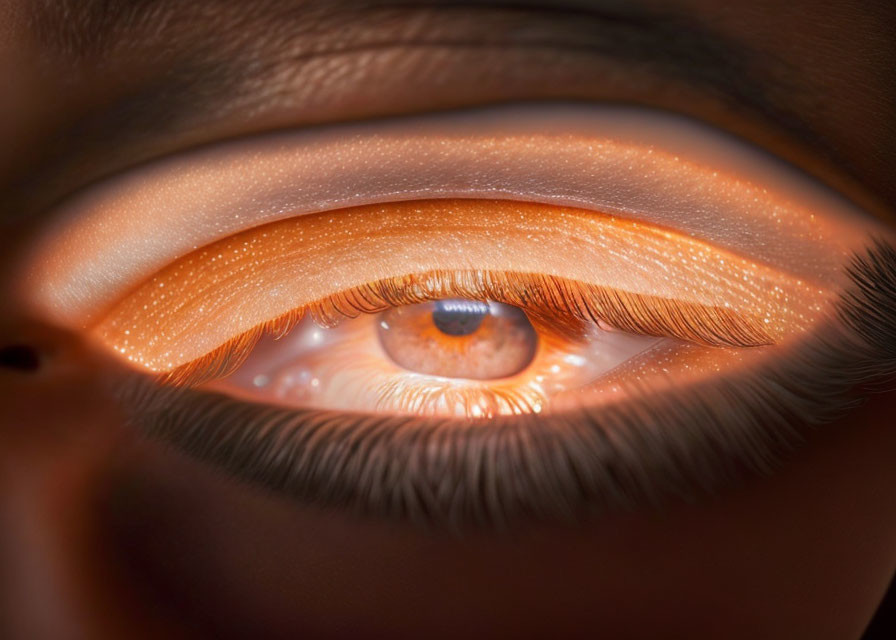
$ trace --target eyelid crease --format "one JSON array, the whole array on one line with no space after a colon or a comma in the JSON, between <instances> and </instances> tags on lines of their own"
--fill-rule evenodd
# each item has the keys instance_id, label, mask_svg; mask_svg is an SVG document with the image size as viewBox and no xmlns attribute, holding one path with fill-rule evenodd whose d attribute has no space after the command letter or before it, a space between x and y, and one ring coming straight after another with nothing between
<instances>
[{"instance_id":1,"label":"eyelid crease","mask_svg":"<svg viewBox=\"0 0 896 640\"><path fill-rule=\"evenodd\" d=\"M92 187L59 206L49 226L22 261L21 286L15 290L24 308L48 320L83 329L91 324L130 287L195 249L249 229L293 217L389 202L444 198L515 200L591 210L670 229L806 280L829 282L842 274L840 261L861 245L868 218L842 198L774 158L709 127L671 114L627 106L553 104L505 105L454 112L277 132L174 155Z\"/></svg>"},{"instance_id":2,"label":"eyelid crease","mask_svg":"<svg viewBox=\"0 0 896 640\"><path fill-rule=\"evenodd\" d=\"M761 318L764 330L777 342L813 324L835 292L828 286L801 280L754 261L665 228L634 222L593 211L521 202L449 199L391 203L296 217L258 227L198 249L161 270L118 301L90 331L114 351L146 371L165 372L198 359L223 344L270 321L343 291L390 278L441 271L453 273L478 272L539 274L702 306L729 308L742 317ZM767 342L754 337L728 339L735 343ZM690 331L703 342L720 342Z\"/></svg>"},{"instance_id":3,"label":"eyelid crease","mask_svg":"<svg viewBox=\"0 0 896 640\"><path fill-rule=\"evenodd\" d=\"M316 323L326 327L336 326L342 319L379 312L394 307L453 297L458 297L516 305L534 317L539 327L574 339L583 324L604 323L618 330L637 334L675 338L707 346L744 348L771 345L774 341L757 318L745 317L726 307L713 307L656 296L632 293L543 274L479 271L432 271L427 273L394 277L351 288L291 311L238 336L208 354L160 375L163 382L176 385L191 386L228 375L243 363L259 339L267 332L282 338L308 313Z\"/></svg>"}]
</instances>

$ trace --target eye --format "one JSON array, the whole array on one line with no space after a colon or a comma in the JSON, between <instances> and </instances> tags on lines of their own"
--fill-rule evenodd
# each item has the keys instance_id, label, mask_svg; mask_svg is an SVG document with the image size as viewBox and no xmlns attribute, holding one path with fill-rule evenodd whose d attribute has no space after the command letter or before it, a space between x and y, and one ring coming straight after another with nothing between
<instances>
[{"instance_id":1,"label":"eye","mask_svg":"<svg viewBox=\"0 0 896 640\"><path fill-rule=\"evenodd\" d=\"M653 499L658 486L677 492L689 481L706 487L735 467L765 468L792 441L791 416L818 423L838 410L860 369L881 350L843 332L843 304L856 282L856 257L872 245L857 210L777 161L691 122L643 111L557 106L494 110L271 136L177 157L73 200L28 263L23 280L23 303L44 317L78 328L137 372L140 382L125 390L136 424L236 473L310 500L440 518L502 519L512 514L571 513L592 505Z\"/></svg>"},{"instance_id":2,"label":"eye","mask_svg":"<svg viewBox=\"0 0 896 640\"><path fill-rule=\"evenodd\" d=\"M210 386L225 393L277 405L306 406L438 416L478 417L539 412L565 393L574 393L657 342L654 338L584 326L578 336L562 336L545 321L533 323L520 308L507 304L463 299L445 299L396 307L389 310L344 321L329 330L306 318L284 339L263 338L233 374Z\"/></svg>"},{"instance_id":3,"label":"eye","mask_svg":"<svg viewBox=\"0 0 896 640\"><path fill-rule=\"evenodd\" d=\"M824 297L801 281L665 230L643 227L592 211L507 201L433 200L361 207L288 219L254 228L198 250L173 263L128 294L92 329L95 336L133 363L181 385L227 376L249 356L253 382L272 375L253 355L256 341L263 335L285 336L307 315L309 338L327 345L303 351L283 375L275 374L272 400L297 396L286 392L296 378L309 384L306 407L371 411L379 409L426 415L488 416L539 412L581 402L584 393L610 392L605 376L660 336L679 342L745 348L773 344L812 319L811 301ZM447 323L449 299L470 309L479 304L495 310L483 316L475 337L449 336L437 328L425 302L440 305L438 318ZM690 278L713 275L713 287L693 289ZM645 379L659 377L659 372L644 370L637 374ZM476 355L460 351L475 343L481 351ZM453 344L457 351L452 365L445 364ZM473 367L488 367L492 371L478 375ZM498 354L484 352L503 342ZM656 295L665 286L673 296ZM603 248L600 262L591 257ZM343 243L343 233L357 240ZM289 352L278 348L277 360Z\"/></svg>"}]
</instances>

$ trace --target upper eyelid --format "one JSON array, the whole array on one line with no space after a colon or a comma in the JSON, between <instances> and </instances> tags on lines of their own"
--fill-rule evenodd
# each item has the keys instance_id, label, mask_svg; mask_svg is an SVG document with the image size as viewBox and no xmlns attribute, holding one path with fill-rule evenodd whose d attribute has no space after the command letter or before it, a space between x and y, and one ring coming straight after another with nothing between
<instances>
[{"instance_id":1,"label":"upper eyelid","mask_svg":"<svg viewBox=\"0 0 896 640\"><path fill-rule=\"evenodd\" d=\"M170 158L95 188L63 207L55 224L34 250L26 283L26 304L78 324L117 293L112 285L139 281L180 255L247 228L304 213L375 202L433 197L483 197L520 199L589 208L671 227L805 277L825 281L835 277L840 262L817 252L820 242L844 254L868 232L855 222L865 217L842 198L772 158L703 125L673 115L631 108L555 104L493 108L260 136ZM74 283L87 283L95 289L88 293Z\"/></svg>"}]
</instances>

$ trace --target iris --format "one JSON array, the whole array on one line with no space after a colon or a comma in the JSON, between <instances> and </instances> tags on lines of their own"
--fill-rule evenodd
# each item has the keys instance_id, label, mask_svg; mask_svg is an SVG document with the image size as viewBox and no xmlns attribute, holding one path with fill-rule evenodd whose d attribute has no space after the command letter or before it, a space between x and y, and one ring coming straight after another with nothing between
<instances>
[{"instance_id":1,"label":"iris","mask_svg":"<svg viewBox=\"0 0 896 640\"><path fill-rule=\"evenodd\" d=\"M379 328L380 341L384 351L395 364L409 371L442 377L486 380L510 377L525 369L534 359L539 336L522 309L511 305L494 302L483 302L467 299L444 299L430 302L393 308L383 313Z\"/></svg>"}]
</instances>

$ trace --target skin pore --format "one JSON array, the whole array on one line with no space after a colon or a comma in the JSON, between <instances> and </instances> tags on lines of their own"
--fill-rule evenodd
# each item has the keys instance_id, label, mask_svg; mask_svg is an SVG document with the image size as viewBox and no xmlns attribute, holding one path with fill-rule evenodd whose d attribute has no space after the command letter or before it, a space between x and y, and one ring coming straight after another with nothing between
<instances>
[{"instance_id":1,"label":"skin pore","mask_svg":"<svg viewBox=\"0 0 896 640\"><path fill-rule=\"evenodd\" d=\"M883 393L811 437L778 472L693 503L670 503L662 511L616 514L576 527L539 525L517 531L456 536L299 505L231 479L127 428L104 383L123 368L67 331L52 328L12 304L0 306L0 344L35 344L43 361L37 373L0 368L0 586L0 637L116 637L213 635L455 637L459 635L756 638L847 638L861 635L896 568L896 434L890 425L895 397ZM892 9L839 2L754 3L737 8L693 0L668 3L571 2L545 10L535 3L227 2L66 3L7 0L0 5L0 69L8 79L0 116L0 212L0 300L12 300L12 265L52 223L56 203L92 182L161 157L213 142L279 129L510 102L560 100L635 104L679 113L740 136L803 169L885 222L896 205L896 123L890 70L896 62Z\"/></svg>"}]
</instances>

